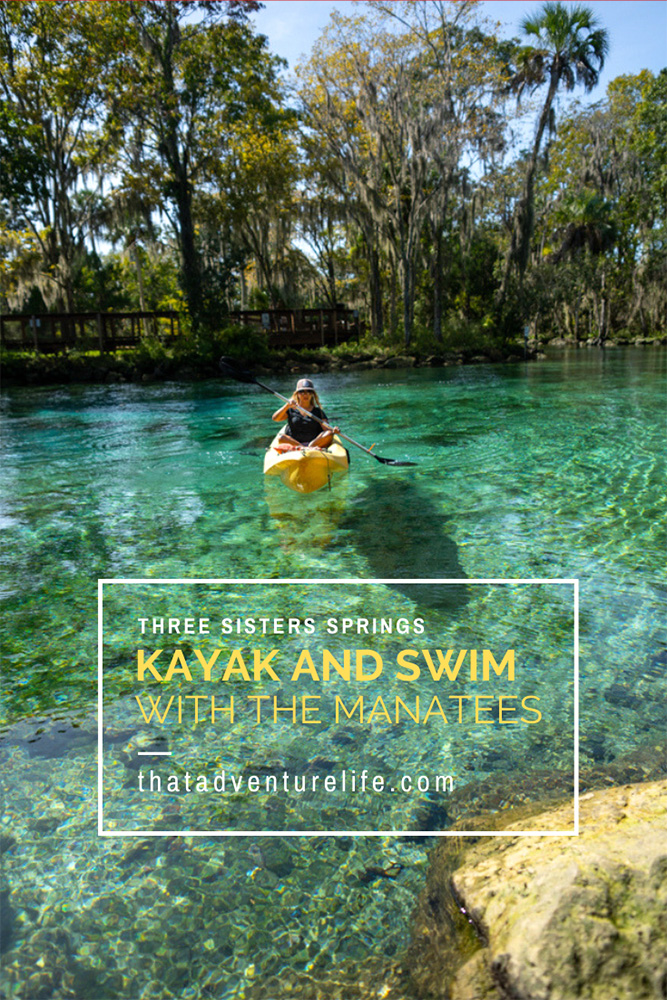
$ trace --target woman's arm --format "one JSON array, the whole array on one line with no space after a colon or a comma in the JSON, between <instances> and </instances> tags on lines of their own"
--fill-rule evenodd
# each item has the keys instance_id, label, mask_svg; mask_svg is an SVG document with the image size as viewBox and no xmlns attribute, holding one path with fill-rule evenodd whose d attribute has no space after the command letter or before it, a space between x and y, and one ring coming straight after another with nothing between
<instances>
[{"instance_id":1,"label":"woman's arm","mask_svg":"<svg viewBox=\"0 0 667 1000\"><path fill-rule=\"evenodd\" d=\"M285 420L287 415L288 410L294 406L294 402L295 401L291 400L282 405L272 416L272 420L277 422L281 422Z\"/></svg>"}]
</instances>

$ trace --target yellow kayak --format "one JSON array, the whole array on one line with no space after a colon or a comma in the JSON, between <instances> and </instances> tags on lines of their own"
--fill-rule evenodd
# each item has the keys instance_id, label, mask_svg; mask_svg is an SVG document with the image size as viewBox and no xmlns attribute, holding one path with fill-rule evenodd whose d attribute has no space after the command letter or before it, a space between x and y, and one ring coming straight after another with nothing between
<instances>
[{"instance_id":1,"label":"yellow kayak","mask_svg":"<svg viewBox=\"0 0 667 1000\"><path fill-rule=\"evenodd\" d=\"M299 493L311 493L331 484L333 477L347 471L349 466L349 456L338 435L327 449L313 448L306 445L298 449L285 450L285 446L279 445L277 435L266 454L264 461L264 475L279 476L286 486Z\"/></svg>"}]
</instances>

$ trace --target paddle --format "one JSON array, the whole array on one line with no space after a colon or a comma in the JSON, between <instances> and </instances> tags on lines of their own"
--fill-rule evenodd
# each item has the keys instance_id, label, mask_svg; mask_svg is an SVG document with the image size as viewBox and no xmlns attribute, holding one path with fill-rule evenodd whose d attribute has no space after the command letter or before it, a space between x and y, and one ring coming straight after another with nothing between
<instances>
[{"instance_id":1,"label":"paddle","mask_svg":"<svg viewBox=\"0 0 667 1000\"><path fill-rule=\"evenodd\" d=\"M219 366L224 374L238 381L256 385L287 403L304 415L312 418L324 427L324 422L315 416L309 411L302 408L270 387L261 382L247 370L241 369L234 363L233 359L224 356L220 359ZM347 435L339 431L340 436L384 465L397 466L415 466L416 462L398 460L379 456Z\"/></svg>"}]
</instances>

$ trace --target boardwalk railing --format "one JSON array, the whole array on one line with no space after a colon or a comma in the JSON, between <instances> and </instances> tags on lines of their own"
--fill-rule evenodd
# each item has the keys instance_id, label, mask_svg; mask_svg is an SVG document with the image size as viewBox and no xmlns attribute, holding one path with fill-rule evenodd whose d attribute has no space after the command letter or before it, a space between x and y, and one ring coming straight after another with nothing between
<instances>
[{"instance_id":1,"label":"boardwalk railing","mask_svg":"<svg viewBox=\"0 0 667 1000\"><path fill-rule=\"evenodd\" d=\"M144 335L155 336L161 339L180 335L180 317L176 311L137 312L112 312L17 314L0 314L0 342L5 349L36 351L43 353L58 353L73 349L106 352L113 352L118 348L136 346Z\"/></svg>"},{"instance_id":2,"label":"boardwalk railing","mask_svg":"<svg viewBox=\"0 0 667 1000\"><path fill-rule=\"evenodd\" d=\"M228 318L240 324L267 330L269 348L275 348L290 346L333 346L359 337L363 332L358 312L341 306L336 308L308 309L241 310L231 312Z\"/></svg>"},{"instance_id":3,"label":"boardwalk railing","mask_svg":"<svg viewBox=\"0 0 667 1000\"><path fill-rule=\"evenodd\" d=\"M144 312L130 312L45 313L37 314L0 314L0 342L3 348L48 353L59 353L74 349L88 351L113 352L119 348L137 346L144 336L154 336L161 340L181 334L179 313L172 311ZM357 312L340 306L332 309L308 309L244 310L231 312L227 318L234 322L266 331L269 348L295 346L333 346L360 337L363 333L363 325Z\"/></svg>"}]
</instances>

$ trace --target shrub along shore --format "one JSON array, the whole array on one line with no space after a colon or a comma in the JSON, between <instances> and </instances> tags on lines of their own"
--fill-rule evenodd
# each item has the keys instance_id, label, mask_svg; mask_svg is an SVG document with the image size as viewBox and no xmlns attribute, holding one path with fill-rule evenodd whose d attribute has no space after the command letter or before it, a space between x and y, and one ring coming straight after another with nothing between
<instances>
[{"instance_id":1,"label":"shrub along shore","mask_svg":"<svg viewBox=\"0 0 667 1000\"><path fill-rule=\"evenodd\" d=\"M320 372L419 367L443 367L469 364L523 361L546 356L535 345L478 343L464 346L407 352L391 346L346 344L332 349L320 348L286 349L274 352L251 342L247 347L226 342L224 336L198 344L189 341L170 348L154 341L142 344L139 348L108 354L70 352L62 354L4 351L0 355L3 386L170 381L194 381L220 377L218 358L224 353L256 374L316 374ZM650 346L667 345L667 336L628 341L607 341L605 348L641 345ZM565 348L600 349L593 341L575 343L560 339L551 341L546 347Z\"/></svg>"}]
</instances>

